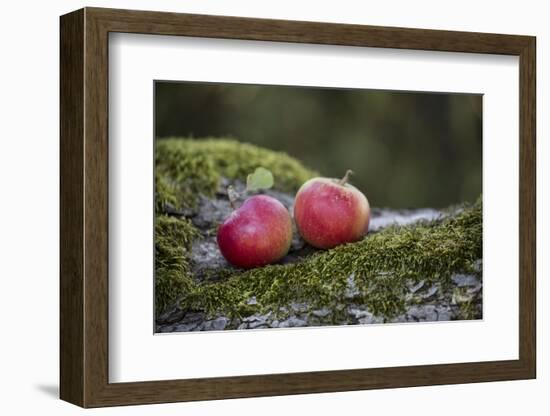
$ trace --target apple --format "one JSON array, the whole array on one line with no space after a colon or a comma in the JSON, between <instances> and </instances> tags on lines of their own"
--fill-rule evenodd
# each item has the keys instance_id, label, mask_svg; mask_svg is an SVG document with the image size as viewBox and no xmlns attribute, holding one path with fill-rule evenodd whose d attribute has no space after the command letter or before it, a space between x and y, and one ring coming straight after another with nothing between
<instances>
[{"instance_id":1,"label":"apple","mask_svg":"<svg viewBox=\"0 0 550 416\"><path fill-rule=\"evenodd\" d=\"M257 195L249 198L237 209L233 211L218 229L217 240L221 252L228 262L238 267L246 269L262 266L276 262L282 258L288 253L292 239L292 222L290 214L283 204L274 198L266 195Z\"/></svg>"},{"instance_id":2,"label":"apple","mask_svg":"<svg viewBox=\"0 0 550 416\"><path fill-rule=\"evenodd\" d=\"M296 195L294 209L294 218L299 232L305 241L316 248L327 249L345 243L357 241L367 233L370 217L370 208L369 203L365 195L355 187L348 183L349 178L352 173L349 169L341 180L336 179L319 177L308 180L301 187Z\"/></svg>"}]
</instances>

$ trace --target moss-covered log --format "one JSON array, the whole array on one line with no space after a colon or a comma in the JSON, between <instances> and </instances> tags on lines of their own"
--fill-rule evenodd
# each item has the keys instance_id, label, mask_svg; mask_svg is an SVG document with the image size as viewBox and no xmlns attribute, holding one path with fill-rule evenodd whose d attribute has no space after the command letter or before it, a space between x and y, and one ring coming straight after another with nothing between
<instances>
[{"instance_id":1,"label":"moss-covered log","mask_svg":"<svg viewBox=\"0 0 550 416\"><path fill-rule=\"evenodd\" d=\"M196 206L198 195L214 196L222 178L243 179L258 166L264 166L274 173L277 188L282 191L293 192L306 180L316 174L288 155L229 140L184 140L172 139L158 141L156 152L156 198L157 216L155 241L156 245L156 302L158 314L177 301L182 309L203 311L211 315L244 316L269 310L276 311L292 302L306 302L313 308L327 307L336 312L351 301L365 305L374 314L391 317L403 311L408 284L423 281L447 285L453 273L478 273L482 246L482 220L481 197L475 204L457 209L442 219L405 226L394 226L369 235L361 241L312 254L295 263L273 265L242 272L231 268L219 271L215 282L206 283L194 279L191 272L189 252L193 239L202 238L184 214L168 217L166 213ZM354 291L350 297L350 284ZM254 296L255 302L248 302Z\"/></svg>"},{"instance_id":2,"label":"moss-covered log","mask_svg":"<svg viewBox=\"0 0 550 416\"><path fill-rule=\"evenodd\" d=\"M264 312L269 309L276 310L292 302L307 302L314 308L328 307L333 310L347 302L350 275L353 279L356 292L354 300L367 306L375 315L392 316L401 312L405 306L404 297L409 283L422 281L448 283L453 273L477 273L476 263L481 257L481 202L466 208L458 215L435 222L401 227L391 227L369 236L358 242L344 245L312 255L300 263L283 265L272 265L239 273L230 272L221 282L198 286L182 300L182 307L204 310L210 313L222 312L228 315L244 315L252 313L256 309ZM247 300L254 295L257 301L254 306L247 305Z\"/></svg>"}]
</instances>

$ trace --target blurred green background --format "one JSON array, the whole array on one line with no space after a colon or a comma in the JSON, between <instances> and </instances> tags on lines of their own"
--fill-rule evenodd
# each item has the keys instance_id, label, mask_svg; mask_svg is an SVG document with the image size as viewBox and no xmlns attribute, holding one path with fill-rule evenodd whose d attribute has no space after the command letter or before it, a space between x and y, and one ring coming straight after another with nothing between
<instances>
[{"instance_id":1,"label":"blurred green background","mask_svg":"<svg viewBox=\"0 0 550 416\"><path fill-rule=\"evenodd\" d=\"M474 201L482 192L482 96L475 94L422 93L370 90L202 83L157 82L155 84L155 136L160 139L172 136L193 137L226 136L275 150L286 152L327 177L342 177L348 168L355 172L351 182L365 193L371 206L400 208L441 207L466 201Z\"/></svg>"}]
</instances>

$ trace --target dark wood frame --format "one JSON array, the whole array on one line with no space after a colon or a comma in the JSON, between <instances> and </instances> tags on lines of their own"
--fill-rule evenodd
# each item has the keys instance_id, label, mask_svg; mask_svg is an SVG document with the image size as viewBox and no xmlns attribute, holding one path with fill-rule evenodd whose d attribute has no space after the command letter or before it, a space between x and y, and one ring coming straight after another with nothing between
<instances>
[{"instance_id":1,"label":"dark wood frame","mask_svg":"<svg viewBox=\"0 0 550 416\"><path fill-rule=\"evenodd\" d=\"M91 8L85 8L63 16L60 21L61 37L61 152L60 333L60 395L63 400L85 407L90 407L342 391L536 378L535 234L536 230L535 185L535 63L536 43L534 37L522 36L335 24ZM519 360L281 374L127 383L109 383L108 376L108 38L109 32L117 32L357 46L512 55L519 56L520 68L520 177Z\"/></svg>"}]
</instances>

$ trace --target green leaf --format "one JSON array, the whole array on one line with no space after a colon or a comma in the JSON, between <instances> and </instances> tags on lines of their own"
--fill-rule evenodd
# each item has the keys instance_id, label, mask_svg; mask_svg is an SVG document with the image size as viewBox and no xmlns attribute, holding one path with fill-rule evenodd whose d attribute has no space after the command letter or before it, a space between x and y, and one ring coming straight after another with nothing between
<instances>
[{"instance_id":1,"label":"green leaf","mask_svg":"<svg viewBox=\"0 0 550 416\"><path fill-rule=\"evenodd\" d=\"M274 183L274 179L272 174L269 170L262 167L258 167L253 173L248 175L247 180L247 191L255 191L263 189L268 189L272 187Z\"/></svg>"}]
</instances>

